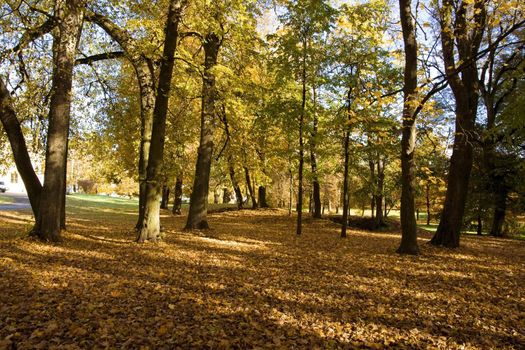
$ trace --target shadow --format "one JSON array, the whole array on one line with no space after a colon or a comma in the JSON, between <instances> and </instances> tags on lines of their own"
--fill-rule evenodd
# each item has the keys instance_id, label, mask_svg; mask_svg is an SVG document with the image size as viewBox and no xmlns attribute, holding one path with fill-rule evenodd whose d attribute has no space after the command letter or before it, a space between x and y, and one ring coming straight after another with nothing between
<instances>
[{"instance_id":1,"label":"shadow","mask_svg":"<svg viewBox=\"0 0 525 350\"><path fill-rule=\"evenodd\" d=\"M466 239L461 249L445 250L422 244L422 256L399 256L393 253L400 241L397 233L351 231L347 239L339 239L339 226L326 220L314 220L307 224L301 237L294 235L295 218L269 211L219 212L210 216L211 231L185 233L180 230L186 218L165 216L162 221L166 234L164 241L158 244L133 244L132 219L123 214L105 222L89 213L72 220L61 244L51 245L20 238L13 233L0 238L0 337L20 348L77 346L83 348L236 348L404 348L519 347L524 344L519 316L524 288L522 281L524 244L508 245L501 241Z\"/></svg>"}]
</instances>

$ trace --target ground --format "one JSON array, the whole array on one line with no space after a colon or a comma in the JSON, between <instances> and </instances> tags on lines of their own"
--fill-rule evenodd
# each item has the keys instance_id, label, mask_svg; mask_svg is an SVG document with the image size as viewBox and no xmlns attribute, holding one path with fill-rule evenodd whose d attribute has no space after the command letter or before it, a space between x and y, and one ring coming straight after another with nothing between
<instances>
[{"instance_id":1,"label":"ground","mask_svg":"<svg viewBox=\"0 0 525 350\"><path fill-rule=\"evenodd\" d=\"M41 243L27 238L25 233L30 227L29 211L0 211L0 349L75 348L241 348L323 349L328 348L436 348L447 349L525 348L525 286L524 282L525 241L464 236L461 249L453 250L436 248L426 244L430 234L420 234L421 255L416 257L395 255L400 238L397 232L370 232L351 230L347 239L339 239L339 225L328 220L306 220L302 237L294 235L294 218L279 210L221 212L210 216L211 231L203 232L183 232L184 217L173 217L167 212L163 215L164 241L159 244L133 244L136 202L83 196L68 198L69 221L63 242L55 245Z\"/></svg>"}]
</instances>

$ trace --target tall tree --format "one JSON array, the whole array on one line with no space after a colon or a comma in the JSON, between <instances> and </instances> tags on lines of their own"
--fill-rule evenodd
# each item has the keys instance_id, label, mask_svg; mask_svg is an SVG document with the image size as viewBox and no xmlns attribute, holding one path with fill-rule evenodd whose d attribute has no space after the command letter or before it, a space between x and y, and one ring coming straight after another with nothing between
<instances>
[{"instance_id":1,"label":"tall tree","mask_svg":"<svg viewBox=\"0 0 525 350\"><path fill-rule=\"evenodd\" d=\"M166 119L171 88L172 75L174 66L174 58L179 34L178 27L182 14L183 7L185 4L185 0L170 0L165 32L165 37L163 55L160 65L158 83L154 109L151 142L147 169L146 192L146 196L143 221L138 233L137 238L137 242L152 241L154 242L160 240L160 204L162 184L162 171L166 125Z\"/></svg>"},{"instance_id":2,"label":"tall tree","mask_svg":"<svg viewBox=\"0 0 525 350\"><path fill-rule=\"evenodd\" d=\"M205 37L203 41L203 46L205 55L202 91L201 128L200 139L193 188L190 200L190 206L189 213L185 229L208 229L209 225L207 219L207 199L209 191L209 183L214 144L215 104L217 96L215 84L216 80L213 69L217 64L218 55L222 42L222 38L214 32L210 32Z\"/></svg>"},{"instance_id":3,"label":"tall tree","mask_svg":"<svg viewBox=\"0 0 525 350\"><path fill-rule=\"evenodd\" d=\"M443 211L437 231L431 241L432 245L440 245L453 248L459 246L460 235L467 196L469 178L472 167L473 153L473 142L475 135L475 122L477 114L479 97L478 82L478 71L477 58L485 27L486 17L486 2L482 0L466 1L444 0L440 9L441 41L446 75L455 99L455 133L453 149L448 174L447 189Z\"/></svg>"},{"instance_id":4,"label":"tall tree","mask_svg":"<svg viewBox=\"0 0 525 350\"><path fill-rule=\"evenodd\" d=\"M53 78L50 102L44 181L38 214L32 234L45 241L60 241L62 203L65 198L63 195L66 189L65 174L67 163L67 149L70 119L73 72L77 47L79 41L83 20L85 2L80 0L57 0L55 4L55 16L58 20L57 31L54 35L53 46L54 57L53 64Z\"/></svg>"},{"instance_id":5,"label":"tall tree","mask_svg":"<svg viewBox=\"0 0 525 350\"><path fill-rule=\"evenodd\" d=\"M404 100L402 120L403 129L402 130L401 153L402 179L401 208L401 218L402 240L397 252L403 254L419 254L419 248L417 242L417 225L415 215L415 164L414 155L416 139L416 108L418 104L416 91L417 87L417 45L415 29L415 22L412 15L411 0L399 0L399 6L403 37L405 57L404 78L404 84L403 88Z\"/></svg>"}]
</instances>

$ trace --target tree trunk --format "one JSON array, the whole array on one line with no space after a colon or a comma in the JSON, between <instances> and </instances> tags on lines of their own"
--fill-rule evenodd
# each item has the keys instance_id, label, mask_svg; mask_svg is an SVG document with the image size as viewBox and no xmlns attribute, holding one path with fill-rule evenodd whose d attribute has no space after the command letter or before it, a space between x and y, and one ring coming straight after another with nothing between
<instances>
[{"instance_id":1,"label":"tree trunk","mask_svg":"<svg viewBox=\"0 0 525 350\"><path fill-rule=\"evenodd\" d=\"M349 166L349 159L350 155L349 153L350 135L350 131L346 129L344 139L344 165L343 188L343 208L342 219L341 238L347 238L347 231L349 211Z\"/></svg>"},{"instance_id":2,"label":"tree trunk","mask_svg":"<svg viewBox=\"0 0 525 350\"><path fill-rule=\"evenodd\" d=\"M290 167L289 172L289 203L288 210L290 216L292 214L293 204L293 173Z\"/></svg>"},{"instance_id":3,"label":"tree trunk","mask_svg":"<svg viewBox=\"0 0 525 350\"><path fill-rule=\"evenodd\" d=\"M427 219L426 223L428 227L430 224L431 217L430 198L430 183L427 182L426 187L426 205Z\"/></svg>"},{"instance_id":4,"label":"tree trunk","mask_svg":"<svg viewBox=\"0 0 525 350\"><path fill-rule=\"evenodd\" d=\"M493 218L491 228L490 235L494 236L499 237L503 236L503 226L505 221L506 209L507 204L506 204L508 192L506 188L503 188L495 194L495 205Z\"/></svg>"},{"instance_id":5,"label":"tree trunk","mask_svg":"<svg viewBox=\"0 0 525 350\"><path fill-rule=\"evenodd\" d=\"M481 236L482 234L482 219L480 211L477 216L477 235Z\"/></svg>"},{"instance_id":6,"label":"tree trunk","mask_svg":"<svg viewBox=\"0 0 525 350\"><path fill-rule=\"evenodd\" d=\"M37 218L39 213L40 198L42 190L42 186L38 177L34 171L19 120L17 118L11 102L10 94L5 85L2 79L0 79L0 118L4 129L8 137L10 144L17 169L20 174L28 195L34 217Z\"/></svg>"},{"instance_id":7,"label":"tree trunk","mask_svg":"<svg viewBox=\"0 0 525 350\"><path fill-rule=\"evenodd\" d=\"M84 1L56 2L55 16L60 19L58 26L58 31L53 40L53 50L54 54L53 67L53 79L51 92L45 166L45 177L40 200L39 213L32 234L45 241L60 241L62 204L64 200L65 184L65 177L67 162L67 143L70 119L73 72L76 52L82 26L84 6Z\"/></svg>"},{"instance_id":8,"label":"tree trunk","mask_svg":"<svg viewBox=\"0 0 525 350\"><path fill-rule=\"evenodd\" d=\"M177 177L176 180L174 191L174 200L172 210L172 214L175 215L181 215L182 203L182 194L183 196L182 186L183 182L182 177Z\"/></svg>"},{"instance_id":9,"label":"tree trunk","mask_svg":"<svg viewBox=\"0 0 525 350\"><path fill-rule=\"evenodd\" d=\"M377 228L385 225L383 214L383 207L384 173L384 161L378 158L377 167L377 183L376 206L376 216L375 220Z\"/></svg>"},{"instance_id":10,"label":"tree trunk","mask_svg":"<svg viewBox=\"0 0 525 350\"><path fill-rule=\"evenodd\" d=\"M239 210L243 208L243 198L242 194L241 189L235 177L235 169L233 163L232 156L230 155L229 154L228 159L229 173L231 182L234 189L234 192L236 199L237 206Z\"/></svg>"},{"instance_id":11,"label":"tree trunk","mask_svg":"<svg viewBox=\"0 0 525 350\"><path fill-rule=\"evenodd\" d=\"M402 122L401 158L402 178L401 208L400 217L402 233L401 243L396 253L414 255L419 254L419 248L417 242L417 222L414 214L415 210L415 163L414 156L416 141L416 103L417 95L416 91L417 87L417 43L415 33L415 26L412 14L411 4L411 0L399 0L400 16L402 28L405 54L404 79L404 88L403 86L404 100Z\"/></svg>"},{"instance_id":12,"label":"tree trunk","mask_svg":"<svg viewBox=\"0 0 525 350\"><path fill-rule=\"evenodd\" d=\"M251 199L252 203L252 209L256 209L258 205L255 197L254 188L252 187L252 183L251 183L249 170L246 166L242 167L244 168L246 184L250 199Z\"/></svg>"},{"instance_id":13,"label":"tree trunk","mask_svg":"<svg viewBox=\"0 0 525 350\"><path fill-rule=\"evenodd\" d=\"M215 190L214 193L214 204L219 204L220 198L220 193Z\"/></svg>"},{"instance_id":14,"label":"tree trunk","mask_svg":"<svg viewBox=\"0 0 525 350\"><path fill-rule=\"evenodd\" d=\"M473 136L474 121L471 116L464 118L460 115L463 104L458 101L457 113L456 130L457 130L454 143L454 148L450 163L446 196L441 219L437 230L431 241L432 245L441 245L452 248L459 246L460 235L467 196L469 178L472 167L472 145L465 133ZM464 130L462 133L458 130Z\"/></svg>"},{"instance_id":15,"label":"tree trunk","mask_svg":"<svg viewBox=\"0 0 525 350\"><path fill-rule=\"evenodd\" d=\"M134 64L140 91L141 121L141 134L138 169L139 177L139 212L136 227L139 231L144 220L144 216L146 199L146 188L147 170L152 133L153 121L153 113L155 102L155 93L153 79L153 71L149 69L148 62L142 58Z\"/></svg>"},{"instance_id":16,"label":"tree trunk","mask_svg":"<svg viewBox=\"0 0 525 350\"><path fill-rule=\"evenodd\" d=\"M228 204L231 200L231 192L229 188L223 188L223 199L222 203L224 204Z\"/></svg>"},{"instance_id":17,"label":"tree trunk","mask_svg":"<svg viewBox=\"0 0 525 350\"><path fill-rule=\"evenodd\" d=\"M264 186L259 186L258 191L259 203L259 207L262 208L268 208L269 206L266 200L266 187Z\"/></svg>"},{"instance_id":18,"label":"tree trunk","mask_svg":"<svg viewBox=\"0 0 525 350\"><path fill-rule=\"evenodd\" d=\"M215 76L213 70L217 63L217 59L221 43L221 39L214 33L208 33L205 38L203 44L205 56L202 93L201 126L200 141L196 166L193 189L191 196L189 214L185 229L208 229L209 225L207 219L207 210L209 187L209 182L214 143L215 105L216 95Z\"/></svg>"},{"instance_id":19,"label":"tree trunk","mask_svg":"<svg viewBox=\"0 0 525 350\"><path fill-rule=\"evenodd\" d=\"M303 49L302 66L301 78L302 82L302 100L300 113L299 120L299 158L298 181L298 189L297 212L297 221L296 234L301 236L302 232L302 224L303 190L303 179L304 157L304 147L303 132L305 119L306 107L306 59L307 41L306 36L302 38Z\"/></svg>"},{"instance_id":20,"label":"tree trunk","mask_svg":"<svg viewBox=\"0 0 525 350\"><path fill-rule=\"evenodd\" d=\"M160 207L162 209L168 209L169 196L170 192L169 188L167 185L163 185L162 188L162 197Z\"/></svg>"},{"instance_id":21,"label":"tree trunk","mask_svg":"<svg viewBox=\"0 0 525 350\"><path fill-rule=\"evenodd\" d=\"M473 5L474 17L474 23L467 23L466 13L471 5L466 3L461 3L454 19L452 15L452 5L451 0L444 0L441 17L441 31L443 58L448 81L454 95L456 104L455 111L456 116L453 152L451 157L448 176L448 183L442 215L437 231L431 241L432 245L440 245L452 248L459 246L460 236L467 196L469 179L472 167L473 155L473 139L475 135L475 122L478 106L478 73L476 59L483 33L486 12L483 0L475 0ZM461 62L473 62L456 72L455 47L459 48L458 57ZM456 45L453 40L457 40Z\"/></svg>"},{"instance_id":22,"label":"tree trunk","mask_svg":"<svg viewBox=\"0 0 525 350\"><path fill-rule=\"evenodd\" d=\"M147 171L146 197L142 225L138 225L140 229L137 236L137 242L151 241L156 243L160 238L160 208L162 172L166 123L174 62L174 57L177 46L178 36L178 26L180 19L182 8L182 0L171 0L169 6L168 14L165 31L165 38L163 54L160 66L159 78L153 116L152 132Z\"/></svg>"},{"instance_id":23,"label":"tree trunk","mask_svg":"<svg viewBox=\"0 0 525 350\"><path fill-rule=\"evenodd\" d=\"M310 155L312 175L313 180L312 181L313 193L312 191L313 201L313 218L322 218L321 209L321 205L320 188L319 177L317 167L317 157L316 152L318 129L318 118L316 109L317 107L317 97L315 85L312 89L313 95L313 102L314 106L313 117L313 125L311 134L310 147Z\"/></svg>"}]
</instances>

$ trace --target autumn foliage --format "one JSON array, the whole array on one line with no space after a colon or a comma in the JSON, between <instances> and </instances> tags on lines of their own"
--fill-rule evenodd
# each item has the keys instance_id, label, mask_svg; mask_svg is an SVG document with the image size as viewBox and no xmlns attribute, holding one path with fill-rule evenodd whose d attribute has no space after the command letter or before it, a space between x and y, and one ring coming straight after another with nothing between
<instances>
[{"instance_id":1,"label":"autumn foliage","mask_svg":"<svg viewBox=\"0 0 525 350\"><path fill-rule=\"evenodd\" d=\"M129 231L136 217L134 210L88 207L74 215L62 243L51 245L27 238L29 213L2 212L0 238L0 349L34 349L121 348L125 349L184 348L241 349L414 348L466 349L485 348L522 348L525 343L523 263L525 256L525 242L493 238L466 237L461 249L445 250L421 243L422 256L393 255L399 241L399 232L368 232L350 229L347 240L339 238L340 225L327 220L308 220L301 237L295 235L294 218L279 210L239 211L214 214L209 217L213 229L204 233L182 231L184 217L162 216L164 241L158 244L133 244L134 234ZM428 240L429 234L420 232L421 240Z\"/></svg>"}]
</instances>

